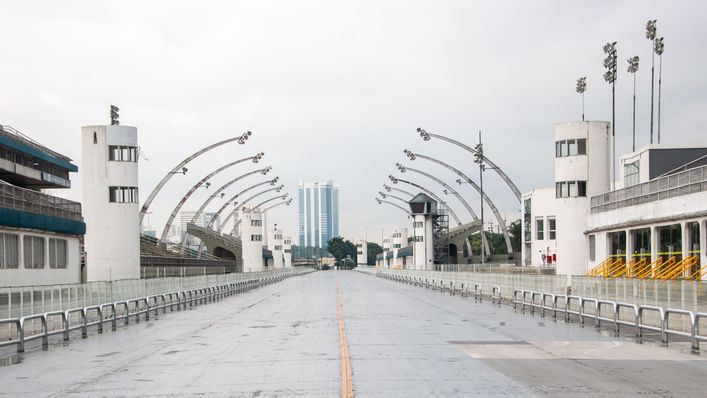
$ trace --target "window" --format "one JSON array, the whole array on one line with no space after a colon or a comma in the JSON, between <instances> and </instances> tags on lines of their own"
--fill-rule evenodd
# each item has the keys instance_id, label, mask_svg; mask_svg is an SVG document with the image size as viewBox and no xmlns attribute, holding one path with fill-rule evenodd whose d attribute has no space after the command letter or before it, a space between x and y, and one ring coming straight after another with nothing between
<instances>
[{"instance_id":1,"label":"window","mask_svg":"<svg viewBox=\"0 0 707 398\"><path fill-rule=\"evenodd\" d=\"M109 202L114 203L138 203L138 187L109 187Z\"/></svg>"},{"instance_id":2,"label":"window","mask_svg":"<svg viewBox=\"0 0 707 398\"><path fill-rule=\"evenodd\" d=\"M589 235L588 239L589 247L589 260L591 261L595 261L596 253L596 239L595 235Z\"/></svg>"},{"instance_id":3,"label":"window","mask_svg":"<svg viewBox=\"0 0 707 398\"><path fill-rule=\"evenodd\" d=\"M251 220L251 226L262 226L262 220Z\"/></svg>"},{"instance_id":4,"label":"window","mask_svg":"<svg viewBox=\"0 0 707 398\"><path fill-rule=\"evenodd\" d=\"M275 236L274 234L274 239L276 240L280 240L282 239L282 235L280 234L276 234Z\"/></svg>"},{"instance_id":5,"label":"window","mask_svg":"<svg viewBox=\"0 0 707 398\"><path fill-rule=\"evenodd\" d=\"M568 181L566 182L556 182L556 198L579 197L587 197L586 186L586 181Z\"/></svg>"},{"instance_id":6,"label":"window","mask_svg":"<svg viewBox=\"0 0 707 398\"><path fill-rule=\"evenodd\" d=\"M624 165L624 188L630 187L639 183L639 173L640 169L639 165L639 161L635 161Z\"/></svg>"},{"instance_id":7,"label":"window","mask_svg":"<svg viewBox=\"0 0 707 398\"><path fill-rule=\"evenodd\" d=\"M291 253L291 249L286 249L285 248L284 253Z\"/></svg>"},{"instance_id":8,"label":"window","mask_svg":"<svg viewBox=\"0 0 707 398\"><path fill-rule=\"evenodd\" d=\"M284 244L286 245L290 245L291 244L291 240L284 240Z\"/></svg>"},{"instance_id":9,"label":"window","mask_svg":"<svg viewBox=\"0 0 707 398\"><path fill-rule=\"evenodd\" d=\"M0 269L17 269L19 265L19 258L18 235L5 233L0 233Z\"/></svg>"},{"instance_id":10,"label":"window","mask_svg":"<svg viewBox=\"0 0 707 398\"><path fill-rule=\"evenodd\" d=\"M358 248L361 248L363 246L361 245L363 244L360 243L356 244L357 249Z\"/></svg>"},{"instance_id":11,"label":"window","mask_svg":"<svg viewBox=\"0 0 707 398\"><path fill-rule=\"evenodd\" d=\"M274 250L282 250L282 245L275 245L274 248Z\"/></svg>"},{"instance_id":12,"label":"window","mask_svg":"<svg viewBox=\"0 0 707 398\"><path fill-rule=\"evenodd\" d=\"M390 239L383 239L383 243L390 243Z\"/></svg>"},{"instance_id":13,"label":"window","mask_svg":"<svg viewBox=\"0 0 707 398\"><path fill-rule=\"evenodd\" d=\"M561 156L561 149L562 141L557 141L556 143L555 154L556 158L562 157Z\"/></svg>"},{"instance_id":14,"label":"window","mask_svg":"<svg viewBox=\"0 0 707 398\"><path fill-rule=\"evenodd\" d=\"M43 237L35 236L25 235L23 241L24 264L26 269L39 269L44 268L44 260L45 256L44 239Z\"/></svg>"},{"instance_id":15,"label":"window","mask_svg":"<svg viewBox=\"0 0 707 398\"><path fill-rule=\"evenodd\" d=\"M548 228L549 240L555 240L556 238L556 219L554 218L548 218Z\"/></svg>"},{"instance_id":16,"label":"window","mask_svg":"<svg viewBox=\"0 0 707 398\"><path fill-rule=\"evenodd\" d=\"M586 139L578 139L577 141L578 155L586 155Z\"/></svg>"},{"instance_id":17,"label":"window","mask_svg":"<svg viewBox=\"0 0 707 398\"><path fill-rule=\"evenodd\" d=\"M568 147L566 143L566 141L561 141L560 146L561 152L561 156L563 157L568 156Z\"/></svg>"},{"instance_id":18,"label":"window","mask_svg":"<svg viewBox=\"0 0 707 398\"><path fill-rule=\"evenodd\" d=\"M262 235L251 235L251 241L262 241Z\"/></svg>"},{"instance_id":19,"label":"window","mask_svg":"<svg viewBox=\"0 0 707 398\"><path fill-rule=\"evenodd\" d=\"M415 242L422 242L423 240L423 236L415 236L414 239Z\"/></svg>"},{"instance_id":20,"label":"window","mask_svg":"<svg viewBox=\"0 0 707 398\"><path fill-rule=\"evenodd\" d=\"M567 141L568 149L568 155L571 156L575 156L578 154L577 149L577 145L576 140L572 139Z\"/></svg>"},{"instance_id":21,"label":"window","mask_svg":"<svg viewBox=\"0 0 707 398\"><path fill-rule=\"evenodd\" d=\"M544 220L542 219L537 219L536 222L536 240L544 240Z\"/></svg>"},{"instance_id":22,"label":"window","mask_svg":"<svg viewBox=\"0 0 707 398\"><path fill-rule=\"evenodd\" d=\"M393 248L401 248L401 244L399 243L397 243L393 245Z\"/></svg>"},{"instance_id":23,"label":"window","mask_svg":"<svg viewBox=\"0 0 707 398\"><path fill-rule=\"evenodd\" d=\"M423 228L423 222L414 222L413 224L413 228Z\"/></svg>"},{"instance_id":24,"label":"window","mask_svg":"<svg viewBox=\"0 0 707 398\"><path fill-rule=\"evenodd\" d=\"M65 239L61 239L49 238L49 268L58 269L63 269L67 268L67 242Z\"/></svg>"},{"instance_id":25,"label":"window","mask_svg":"<svg viewBox=\"0 0 707 398\"><path fill-rule=\"evenodd\" d=\"M400 232L397 232L393 233L393 238L400 238L402 236Z\"/></svg>"},{"instance_id":26,"label":"window","mask_svg":"<svg viewBox=\"0 0 707 398\"><path fill-rule=\"evenodd\" d=\"M137 162L137 147L127 146L121 146L109 145L109 160L114 161Z\"/></svg>"}]
</instances>

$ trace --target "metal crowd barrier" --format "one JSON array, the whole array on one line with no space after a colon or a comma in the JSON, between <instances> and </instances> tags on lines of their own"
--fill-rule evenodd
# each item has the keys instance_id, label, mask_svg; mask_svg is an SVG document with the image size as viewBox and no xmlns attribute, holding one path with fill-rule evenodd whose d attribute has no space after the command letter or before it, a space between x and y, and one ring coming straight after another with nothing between
<instances>
[{"instance_id":1,"label":"metal crowd barrier","mask_svg":"<svg viewBox=\"0 0 707 398\"><path fill-rule=\"evenodd\" d=\"M670 335L688 338L693 352L699 351L699 342L707 342L707 335L700 335L700 319L707 319L707 313L645 305L640 305L573 295L567 295L520 289L514 289L512 297L512 304L514 309L520 307L520 311L524 313L528 309L533 315L537 309L544 318L546 311L552 312L552 318L556 319L559 313L563 314L564 320L569 323L574 316L580 324L584 325L586 319L593 319L597 329L604 322L612 325L615 333L619 333L622 325L635 328L636 337L642 337L644 331L652 331L660 333L661 343L668 345ZM443 293L448 290L451 296L459 292L462 297L468 297L470 292L470 286L462 283L459 287L455 287L454 281L430 278L414 277L404 275L380 273L376 276L390 280L438 290ZM686 332L678 329L671 329L670 320L678 316L689 319L690 331ZM499 286L492 286L491 297L492 303L501 304L501 292ZM659 327L645 323L644 314L648 312L655 313L658 318ZM473 293L476 302L481 302L483 296L481 284L474 284ZM621 319L621 309L629 309L633 319L629 320Z\"/></svg>"},{"instance_id":2,"label":"metal crowd barrier","mask_svg":"<svg viewBox=\"0 0 707 398\"><path fill-rule=\"evenodd\" d=\"M43 349L48 349L49 336L63 334L63 341L69 341L71 331L80 329L82 338L87 338L89 327L96 326L97 333L103 333L103 324L110 322L112 330L116 330L118 321L122 320L124 325L128 325L133 316L136 323L140 322L140 316L144 315L144 320L149 320L151 311L154 319L158 319L159 311L166 313L168 308L172 313L176 305L177 312L200 305L219 301L224 297L244 292L262 286L278 282L301 273L288 273L228 283L207 287L153 295L126 300L70 309L63 311L55 311L24 316L19 318L0 319L0 325L6 325L15 326L15 337L5 341L0 341L0 347L13 345L17 345L17 353L25 352L25 343L41 338ZM57 317L61 319L61 329L49 331L48 320ZM27 334L35 329L29 328L28 321L41 320L41 329L39 333ZM78 314L80 322L72 324L71 320L73 314Z\"/></svg>"}]
</instances>

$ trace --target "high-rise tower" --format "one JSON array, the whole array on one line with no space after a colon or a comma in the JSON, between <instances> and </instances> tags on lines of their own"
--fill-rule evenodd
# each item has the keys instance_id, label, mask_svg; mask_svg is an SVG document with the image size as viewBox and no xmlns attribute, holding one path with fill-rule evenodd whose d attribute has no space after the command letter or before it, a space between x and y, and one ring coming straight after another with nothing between
<instances>
[{"instance_id":1,"label":"high-rise tower","mask_svg":"<svg viewBox=\"0 0 707 398\"><path fill-rule=\"evenodd\" d=\"M299 222L299 245L304 248L317 248L326 250L326 245L328 240L339 235L339 224L338 187L334 185L333 181L321 182L304 182L300 181L298 190ZM306 257L314 254L306 250Z\"/></svg>"}]
</instances>

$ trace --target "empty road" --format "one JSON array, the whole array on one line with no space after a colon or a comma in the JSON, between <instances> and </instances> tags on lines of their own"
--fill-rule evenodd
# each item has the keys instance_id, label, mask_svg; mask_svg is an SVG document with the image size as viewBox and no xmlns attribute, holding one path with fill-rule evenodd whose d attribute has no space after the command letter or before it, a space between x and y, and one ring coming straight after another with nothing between
<instances>
[{"instance_id":1,"label":"empty road","mask_svg":"<svg viewBox=\"0 0 707 398\"><path fill-rule=\"evenodd\" d=\"M675 347L666 348L605 336L594 329L515 312L509 306L496 307L489 302L475 303L470 299L392 282L354 271L324 271L294 278L186 311L161 314L159 320L144 321L83 339L72 334L71 344L63 346L58 335L47 352L35 348L11 359L20 363L0 367L0 397L75 397L94 396L117 397L339 397L346 391L347 375L357 397L518 397L537 396L578 397L705 397L704 381L707 377L707 364L702 358ZM342 353L345 361L351 368L342 367Z\"/></svg>"}]
</instances>

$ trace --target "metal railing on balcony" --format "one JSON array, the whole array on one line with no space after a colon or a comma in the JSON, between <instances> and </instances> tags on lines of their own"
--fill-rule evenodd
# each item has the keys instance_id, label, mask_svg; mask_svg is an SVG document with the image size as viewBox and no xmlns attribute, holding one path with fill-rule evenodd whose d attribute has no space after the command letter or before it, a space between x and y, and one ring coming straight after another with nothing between
<instances>
[{"instance_id":1,"label":"metal railing on balcony","mask_svg":"<svg viewBox=\"0 0 707 398\"><path fill-rule=\"evenodd\" d=\"M28 146L38 150L56 158L63 159L61 160L71 161L71 159L66 156L51 150L27 136L10 126L6 125L0 125L0 134L9 138L13 140L18 141Z\"/></svg>"},{"instance_id":2,"label":"metal railing on balcony","mask_svg":"<svg viewBox=\"0 0 707 398\"><path fill-rule=\"evenodd\" d=\"M591 214L599 213L656 201L663 200L699 192L707 191L707 166L702 166L655 179L647 182L605 193L591 198Z\"/></svg>"},{"instance_id":3,"label":"metal railing on balcony","mask_svg":"<svg viewBox=\"0 0 707 398\"><path fill-rule=\"evenodd\" d=\"M12 185L0 183L0 208L16 210L36 214L55 217L77 221L82 221L81 207L80 203L53 196L47 195L40 192L18 187Z\"/></svg>"}]
</instances>

